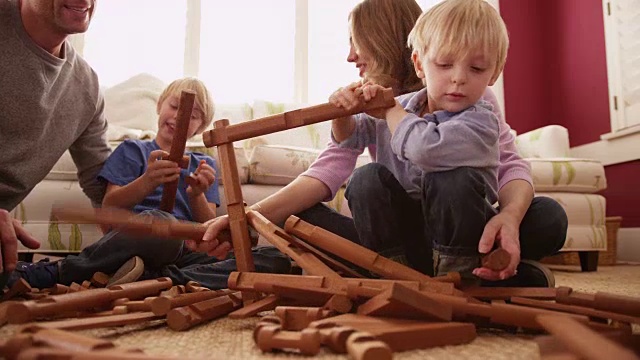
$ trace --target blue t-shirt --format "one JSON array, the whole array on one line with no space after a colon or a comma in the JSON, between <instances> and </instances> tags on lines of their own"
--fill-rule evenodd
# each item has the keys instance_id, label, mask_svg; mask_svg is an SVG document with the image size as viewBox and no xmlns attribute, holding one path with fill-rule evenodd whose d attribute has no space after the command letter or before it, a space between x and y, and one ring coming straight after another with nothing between
<instances>
[{"instance_id":1,"label":"blue t-shirt","mask_svg":"<svg viewBox=\"0 0 640 360\"><path fill-rule=\"evenodd\" d=\"M149 156L152 151L161 149L155 141L126 140L118 146L107 160L99 174L98 178L118 186L125 186L144 174L147 168ZM193 216L190 209L186 190L187 186L184 180L188 175L196 170L201 160L205 160L218 174L217 166L214 159L202 153L187 153L190 157L189 168L181 170L174 208L172 214L179 219L193 221ZM133 208L134 212L139 213L143 211L156 209L160 207L163 189L163 185L160 185L140 203ZM220 205L218 186L218 177L205 193L206 198L208 202Z\"/></svg>"}]
</instances>

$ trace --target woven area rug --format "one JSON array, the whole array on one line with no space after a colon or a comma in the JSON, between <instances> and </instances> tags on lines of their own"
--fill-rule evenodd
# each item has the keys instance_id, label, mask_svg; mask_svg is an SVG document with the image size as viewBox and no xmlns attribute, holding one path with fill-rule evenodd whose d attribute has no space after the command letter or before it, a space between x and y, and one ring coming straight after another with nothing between
<instances>
[{"instance_id":1,"label":"woven area rug","mask_svg":"<svg viewBox=\"0 0 640 360\"><path fill-rule=\"evenodd\" d=\"M256 347L252 338L252 331L259 318L243 320L232 320L224 318L184 332L174 332L164 326L162 321L139 326L81 331L79 333L100 337L113 341L119 346L142 348L148 354L168 356L185 359L264 359L305 358L301 356L281 353L271 354L264 354ZM514 335L501 332L480 330L478 338L469 344L397 353L394 358L403 359L539 359L538 347L530 335ZM553 267L557 286L568 286L577 291L593 292L604 291L624 295L640 297L640 265L620 265L608 267L599 267L598 271L593 273L581 273L577 267ZM14 334L19 327L13 325L6 325L0 329L0 339L4 339ZM346 355L335 355L324 349L317 357L323 359L347 359ZM639 329L635 327L633 332L638 333Z\"/></svg>"}]
</instances>

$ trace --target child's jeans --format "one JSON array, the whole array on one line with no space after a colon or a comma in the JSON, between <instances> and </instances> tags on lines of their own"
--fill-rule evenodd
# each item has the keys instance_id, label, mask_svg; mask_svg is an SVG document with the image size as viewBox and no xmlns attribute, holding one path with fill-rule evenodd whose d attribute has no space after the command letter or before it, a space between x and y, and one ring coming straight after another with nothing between
<instances>
[{"instance_id":1,"label":"child's jeans","mask_svg":"<svg viewBox=\"0 0 640 360\"><path fill-rule=\"evenodd\" d=\"M498 211L485 198L485 182L479 172L472 168L459 168L451 171L425 174L422 183L422 198L412 199L389 170L381 164L371 163L355 170L347 187L346 195L361 244L384 255L404 252L409 263L413 268L430 275L439 275L458 270L465 277L471 279L471 271L480 265L478 244L486 224ZM533 201L520 226L521 258L536 260L555 253L564 245L567 226L566 214L560 205L550 198L538 197Z\"/></svg>"},{"instance_id":2,"label":"child's jeans","mask_svg":"<svg viewBox=\"0 0 640 360\"><path fill-rule=\"evenodd\" d=\"M71 255L62 260L59 265L60 283L68 285L73 282L80 282L90 279L95 272L113 273L128 260L135 256L141 257L145 265L145 271L141 279L149 279L166 276L171 278L175 284L185 284L189 281L196 281L206 287L213 289L226 288L229 274L236 270L235 259L230 255L226 260L219 260L204 253L194 252L188 249L183 245L183 241L132 236L112 230L97 242L87 247L79 255ZM288 258L273 247L257 247L252 252L256 271L274 273L289 273L291 265ZM142 212L141 216L153 216L174 219L171 215L165 212L156 210Z\"/></svg>"}]
</instances>

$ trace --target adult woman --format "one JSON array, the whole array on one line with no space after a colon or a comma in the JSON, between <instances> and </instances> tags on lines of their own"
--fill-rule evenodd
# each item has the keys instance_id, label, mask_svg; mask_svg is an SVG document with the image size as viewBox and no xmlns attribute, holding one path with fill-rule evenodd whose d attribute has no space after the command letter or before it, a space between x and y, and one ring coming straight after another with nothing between
<instances>
[{"instance_id":1,"label":"adult woman","mask_svg":"<svg viewBox=\"0 0 640 360\"><path fill-rule=\"evenodd\" d=\"M521 252L525 259L537 260L558 250L563 246L566 233L567 221L563 210L556 202L548 198L534 198L529 165L517 155L513 137L501 114L493 93L488 91L483 98L493 104L501 124L500 140L499 195L500 212L487 223L479 245L479 252L485 253L491 250L496 243L512 254L512 261L507 269L497 272L484 268L475 269L474 274L485 280L498 280L510 278L518 271L520 278L516 285L553 285L553 280L543 268L526 262L520 263ZM351 48L347 61L355 63L362 78L393 89L397 95L417 90L423 86L415 74L411 61L411 50L405 46L407 37L421 12L414 0L365 0L354 8L350 14ZM351 219L342 216L317 203L332 198L354 169L359 151L335 147L331 143L309 169L290 184L275 194L251 206L275 223L280 223L292 214L381 253L391 256L397 255L398 241L392 238L393 234L402 237L401 226L381 234L374 232L359 236ZM228 227L228 219L222 216L212 223L207 234L197 249L221 257L229 250L229 244L218 245L214 238L221 229ZM432 269L417 266L422 272L431 273ZM375 149L370 149L370 153L375 157Z\"/></svg>"}]
</instances>

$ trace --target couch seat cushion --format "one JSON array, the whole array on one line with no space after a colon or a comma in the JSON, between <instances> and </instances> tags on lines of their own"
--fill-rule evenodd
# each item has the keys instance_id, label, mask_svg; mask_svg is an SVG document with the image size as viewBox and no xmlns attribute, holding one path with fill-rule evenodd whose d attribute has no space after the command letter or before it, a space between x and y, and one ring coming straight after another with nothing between
<instances>
[{"instance_id":1,"label":"couch seat cushion","mask_svg":"<svg viewBox=\"0 0 640 360\"><path fill-rule=\"evenodd\" d=\"M585 159L563 158L529 158L527 159L531 164L535 192L561 192L594 193L606 188L606 179L603 165L598 161Z\"/></svg>"}]
</instances>

